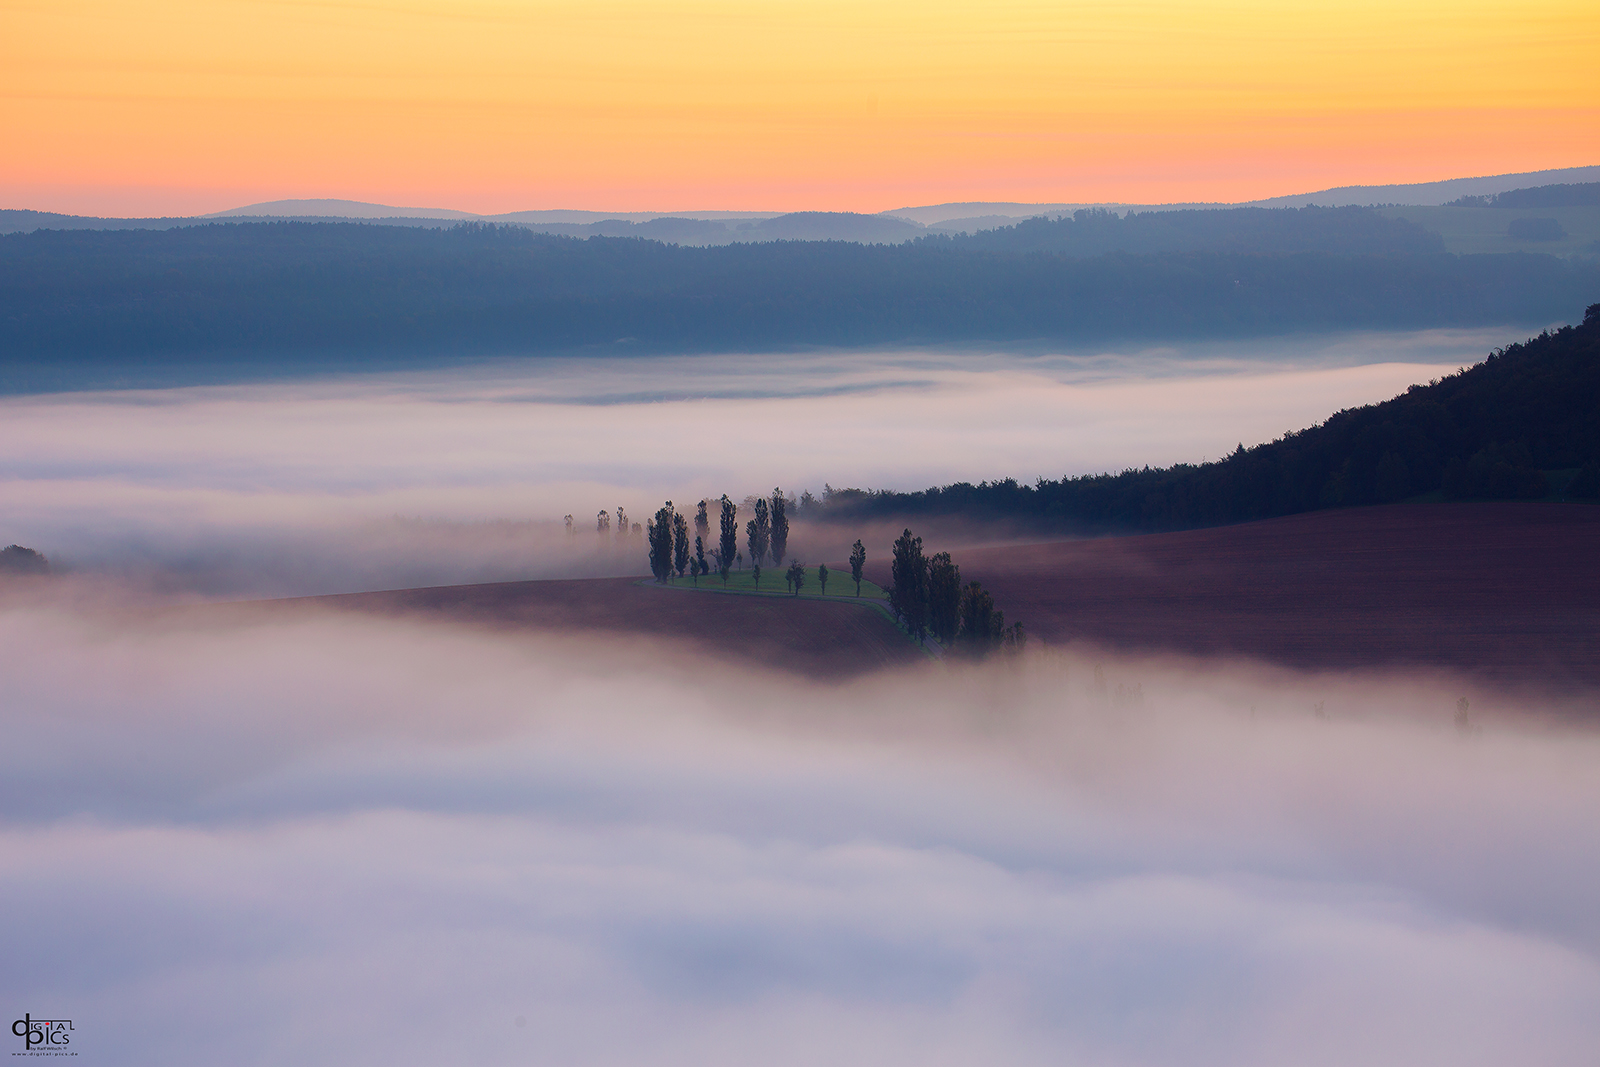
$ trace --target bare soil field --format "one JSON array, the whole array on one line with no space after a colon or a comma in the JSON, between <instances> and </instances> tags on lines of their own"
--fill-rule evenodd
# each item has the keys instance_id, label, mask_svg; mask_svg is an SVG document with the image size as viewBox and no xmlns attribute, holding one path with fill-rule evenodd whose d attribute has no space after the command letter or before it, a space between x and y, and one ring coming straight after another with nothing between
<instances>
[{"instance_id":1,"label":"bare soil field","mask_svg":"<svg viewBox=\"0 0 1600 1067\"><path fill-rule=\"evenodd\" d=\"M1294 667L1325 669L1420 665L1465 672L1496 683L1560 688L1600 686L1600 508L1580 505L1495 503L1491 504L1425 504L1334 510L1224 527L1174 533L962 550L956 555L964 581L980 580L1008 616L1051 645L1079 640L1115 649L1242 655ZM872 576L887 580L887 561L878 561Z\"/></svg>"},{"instance_id":2,"label":"bare soil field","mask_svg":"<svg viewBox=\"0 0 1600 1067\"><path fill-rule=\"evenodd\" d=\"M693 645L697 652L741 663L784 669L815 678L847 678L882 667L923 661L924 655L879 611L850 603L654 588L634 577L516 582L431 588L304 598L300 602L388 615L427 614L502 629L621 634L667 639Z\"/></svg>"},{"instance_id":3,"label":"bare soil field","mask_svg":"<svg viewBox=\"0 0 1600 1067\"><path fill-rule=\"evenodd\" d=\"M1600 506L1504 503L1500 504L1425 504L1334 510L1231 526L1174 533L960 549L956 554L964 580L981 580L1007 615L1049 646L1079 643L1120 651L1239 656L1306 670L1436 667L1504 686L1572 691L1600 689ZM848 602L655 588L635 577L517 582L362 593L255 603L250 610L311 605L388 615L420 614L503 630L635 635L680 642L697 655L788 670L814 678L848 678L886 666L922 662L925 656L879 612ZM868 564L868 577L887 584L889 562L881 557Z\"/></svg>"}]
</instances>

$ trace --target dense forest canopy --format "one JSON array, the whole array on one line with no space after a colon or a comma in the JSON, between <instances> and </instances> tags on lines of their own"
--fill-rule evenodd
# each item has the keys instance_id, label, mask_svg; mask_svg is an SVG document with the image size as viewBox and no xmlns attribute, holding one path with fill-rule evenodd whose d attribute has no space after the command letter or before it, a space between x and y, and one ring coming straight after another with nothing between
<instances>
[{"instance_id":1,"label":"dense forest canopy","mask_svg":"<svg viewBox=\"0 0 1600 1067\"><path fill-rule=\"evenodd\" d=\"M1446 250L1441 236L1405 219L1388 218L1368 207L1249 208L1160 210L1119 214L1100 209L1081 209L1068 216L1030 218L1012 226L949 237L929 236L925 241L947 241L961 248L1015 251L1043 251L1075 256L1093 256L1114 252L1142 254L1199 251L1268 255L1316 252L1356 255L1437 253Z\"/></svg>"},{"instance_id":2,"label":"dense forest canopy","mask_svg":"<svg viewBox=\"0 0 1600 1067\"><path fill-rule=\"evenodd\" d=\"M1042 528L1065 531L1164 530L1267 518L1333 506L1388 503L1435 492L1447 499L1531 499L1556 494L1583 499L1600 497L1600 304L1594 304L1579 327L1566 327L1495 352L1485 362L1382 403L1336 413L1323 423L1211 463L1040 481L1030 487L1010 479L976 485L962 483L910 493L832 489L807 514L842 521L879 516L961 515L981 519L1005 518Z\"/></svg>"},{"instance_id":3,"label":"dense forest canopy","mask_svg":"<svg viewBox=\"0 0 1600 1067\"><path fill-rule=\"evenodd\" d=\"M75 359L217 358L232 353L270 353L284 371L376 361L406 353L462 355L587 351L778 349L812 345L1247 336L1313 330L1484 325L1555 320L1600 288L1600 263L1538 255L1352 254L1313 252L1269 256L1225 251L1108 254L1087 258L1044 252L986 250L944 239L895 246L832 242L789 242L689 248L638 239L557 237L473 223L442 230L341 223L229 223L168 230L46 231L0 236L0 364L69 364Z\"/></svg>"},{"instance_id":4,"label":"dense forest canopy","mask_svg":"<svg viewBox=\"0 0 1600 1067\"><path fill-rule=\"evenodd\" d=\"M589 223L524 222L519 224L540 232L573 236L639 237L670 243L693 244L720 244L785 240L816 241L836 240L869 243L901 243L921 236L925 231L918 223L892 216L839 212L795 212L768 218L740 219L700 219L665 216L642 221L612 219Z\"/></svg>"},{"instance_id":5,"label":"dense forest canopy","mask_svg":"<svg viewBox=\"0 0 1600 1067\"><path fill-rule=\"evenodd\" d=\"M1518 210L1546 208L1600 206L1600 183L1580 183L1576 184L1558 184L1512 190L1497 194L1464 197L1451 202L1446 206L1477 206Z\"/></svg>"}]
</instances>

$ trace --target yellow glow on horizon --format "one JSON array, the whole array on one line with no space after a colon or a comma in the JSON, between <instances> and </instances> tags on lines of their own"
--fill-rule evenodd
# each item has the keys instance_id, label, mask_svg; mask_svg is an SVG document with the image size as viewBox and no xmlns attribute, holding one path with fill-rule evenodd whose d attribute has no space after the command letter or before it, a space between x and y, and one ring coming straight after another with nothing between
<instances>
[{"instance_id":1,"label":"yellow glow on horizon","mask_svg":"<svg viewBox=\"0 0 1600 1067\"><path fill-rule=\"evenodd\" d=\"M492 211L548 207L882 210L908 203L982 199L1040 201L1245 199L1338 184L1406 181L1592 163L1600 156L1600 6L1568 0L1539 0L1517 9L1490 3L1281 3L1162 0L1145 3L730 3L242 0L0 2L0 118L7 145L0 172L6 205L102 211L118 197L173 211L213 210L252 200L325 196Z\"/></svg>"}]
</instances>

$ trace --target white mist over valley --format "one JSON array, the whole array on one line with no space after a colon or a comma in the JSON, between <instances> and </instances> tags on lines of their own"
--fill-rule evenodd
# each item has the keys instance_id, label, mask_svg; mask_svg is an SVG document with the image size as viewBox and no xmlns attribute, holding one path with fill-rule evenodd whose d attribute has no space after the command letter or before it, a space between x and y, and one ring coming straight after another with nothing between
<instances>
[{"instance_id":1,"label":"white mist over valley","mask_svg":"<svg viewBox=\"0 0 1600 1067\"><path fill-rule=\"evenodd\" d=\"M641 572L645 563L570 551L562 516L592 532L596 511L622 506L639 522L662 503L785 490L822 494L824 486L911 489L957 481L1048 478L1213 459L1471 365L1521 334L1510 329L1349 335L1086 352L883 351L501 362L454 371L224 386L0 398L8 442L0 473L10 538L46 553L62 570L110 574L202 595L293 595L475 581Z\"/></svg>"},{"instance_id":2,"label":"white mist over valley","mask_svg":"<svg viewBox=\"0 0 1600 1067\"><path fill-rule=\"evenodd\" d=\"M764 662L737 666L673 644L519 635L325 612L118 624L57 605L0 613L0 668L7 680L3 876L13 958L0 992L87 1021L80 1054L119 1064L279 1063L315 1043L318 1059L347 1063L804 1064L833 1061L960 1064L1582 1064L1600 1039L1600 934L1591 900L1600 869L1598 740L1527 703L1492 701L1464 732L1453 720L1457 687L1447 677L1312 677L1233 664L1032 651L1021 661L882 674L841 685L806 680Z\"/></svg>"},{"instance_id":3,"label":"white mist over valley","mask_svg":"<svg viewBox=\"0 0 1600 1067\"><path fill-rule=\"evenodd\" d=\"M951 659L836 674L714 648L689 629L657 636L504 627L343 602L205 603L466 582L643 573L643 554L596 541L593 512L622 505L640 521L664 500L849 486L910 488L962 479L1066 475L1213 458L1455 371L1517 336L1508 330L1351 335L1095 353L909 351L493 363L447 372L3 398L5 519L58 573L0 583L1 899L13 927L0 999L85 1022L74 1048L89 1064L335 1063L796 1064L1408 1065L1587 1064L1600 1041L1599 748L1588 696L1502 688L1435 668L1302 673L1239 658L1123 654L1076 640L974 663ZM821 553L865 536L878 563L897 529L806 530L792 544Z\"/></svg>"}]
</instances>

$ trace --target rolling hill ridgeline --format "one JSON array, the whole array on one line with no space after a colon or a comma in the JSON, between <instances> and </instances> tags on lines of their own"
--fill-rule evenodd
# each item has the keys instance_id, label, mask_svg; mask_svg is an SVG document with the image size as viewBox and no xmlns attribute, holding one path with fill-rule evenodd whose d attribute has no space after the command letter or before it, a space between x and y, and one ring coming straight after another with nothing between
<instances>
[{"instance_id":1,"label":"rolling hill ridgeline","mask_svg":"<svg viewBox=\"0 0 1600 1067\"><path fill-rule=\"evenodd\" d=\"M1043 529L1082 532L1175 530L1289 515L1328 507L1389 503L1420 497L1492 500L1600 497L1600 304L1592 304L1580 325L1563 327L1493 353L1486 361L1378 404L1339 412L1320 424L1212 462L1038 481L1031 486L1009 479L979 484L960 483L914 492L831 490L806 514L840 521L875 516L959 515L979 519L1007 519Z\"/></svg>"},{"instance_id":2,"label":"rolling hill ridgeline","mask_svg":"<svg viewBox=\"0 0 1600 1067\"><path fill-rule=\"evenodd\" d=\"M1254 255L1283 255L1312 252L1348 255L1428 254L1446 251L1442 236L1404 218L1390 218L1369 207L1246 208L1196 209L1132 212L1122 215L1103 209L1081 209L1067 216L1029 218L1010 226L961 235L925 237L923 241L944 241L961 248L1001 251L1048 252L1083 257L1112 253L1147 254L1205 251Z\"/></svg>"},{"instance_id":3,"label":"rolling hill ridgeline","mask_svg":"<svg viewBox=\"0 0 1600 1067\"><path fill-rule=\"evenodd\" d=\"M22 367L70 368L84 362L134 367L161 360L216 366L241 357L269 357L276 373L368 368L396 360L572 352L782 350L805 346L1240 337L1311 331L1553 322L1600 289L1600 260L1519 253L1458 256L1440 252L1426 231L1362 208L1194 212L1040 222L996 232L1020 240L1112 230L1147 235L1147 250L1080 255L1057 248L988 248L975 238L931 238L898 246L807 240L692 248L633 238L566 238L474 222L443 229L344 223L221 223L164 230L44 230L0 236L0 375Z\"/></svg>"}]
</instances>

